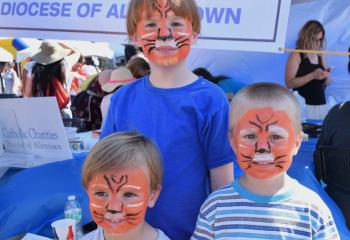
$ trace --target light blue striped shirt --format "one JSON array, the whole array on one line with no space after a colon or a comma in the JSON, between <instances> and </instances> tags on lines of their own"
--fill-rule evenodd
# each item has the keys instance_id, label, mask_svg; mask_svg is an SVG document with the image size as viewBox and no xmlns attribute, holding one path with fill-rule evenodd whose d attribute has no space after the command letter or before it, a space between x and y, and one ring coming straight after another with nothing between
<instances>
[{"instance_id":1,"label":"light blue striped shirt","mask_svg":"<svg viewBox=\"0 0 350 240\"><path fill-rule=\"evenodd\" d=\"M314 192L295 181L293 185L285 188L276 195L270 196L265 196L254 194L243 187L238 180L232 184L213 192L204 203L201 208L198 218L196 228L191 240L222 239L238 239L242 240L263 239L270 240L277 239L294 240L311 239L336 240L340 239L337 229L330 211L320 197Z\"/></svg>"}]
</instances>

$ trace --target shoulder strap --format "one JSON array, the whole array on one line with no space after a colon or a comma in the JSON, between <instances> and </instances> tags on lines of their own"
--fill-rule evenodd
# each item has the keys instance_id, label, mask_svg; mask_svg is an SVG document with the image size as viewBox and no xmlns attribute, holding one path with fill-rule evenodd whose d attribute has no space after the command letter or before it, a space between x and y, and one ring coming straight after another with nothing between
<instances>
[{"instance_id":1,"label":"shoulder strap","mask_svg":"<svg viewBox=\"0 0 350 240\"><path fill-rule=\"evenodd\" d=\"M318 55L318 59L319 63L322 67L324 67L323 60L321 56L322 55Z\"/></svg>"}]
</instances>

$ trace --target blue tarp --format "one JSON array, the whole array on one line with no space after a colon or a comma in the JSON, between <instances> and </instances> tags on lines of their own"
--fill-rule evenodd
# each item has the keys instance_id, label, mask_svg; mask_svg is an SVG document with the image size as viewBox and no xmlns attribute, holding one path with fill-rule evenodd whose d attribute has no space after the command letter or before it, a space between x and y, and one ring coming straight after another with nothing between
<instances>
[{"instance_id":1,"label":"blue tarp","mask_svg":"<svg viewBox=\"0 0 350 240\"><path fill-rule=\"evenodd\" d=\"M83 208L83 225L92 221L89 211L88 204L88 198L81 184L81 166L87 154L75 155L73 160L68 160L60 162L52 163L16 172L12 174L8 172L6 176L0 179L0 239L6 239L20 234L24 234L28 232L35 233L45 236L52 237L52 232L50 224L55 220L63 218L64 206L67 196L72 194L76 195ZM292 165L288 173L302 184L308 187L320 195L324 201L331 210L339 231L343 240L350 239L350 231L346 228L344 218L340 210L324 190L321 185L316 179L314 175L314 171L312 154L315 147L316 140L314 139L303 143L298 155L294 159ZM235 163L235 173L236 177L243 174Z\"/></svg>"}]
</instances>

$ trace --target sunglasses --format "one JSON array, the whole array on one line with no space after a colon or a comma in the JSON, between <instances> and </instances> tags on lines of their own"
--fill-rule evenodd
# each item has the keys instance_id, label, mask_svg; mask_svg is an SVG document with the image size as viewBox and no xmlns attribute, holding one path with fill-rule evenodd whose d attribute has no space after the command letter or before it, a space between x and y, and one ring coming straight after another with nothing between
<instances>
[{"instance_id":1,"label":"sunglasses","mask_svg":"<svg viewBox=\"0 0 350 240\"><path fill-rule=\"evenodd\" d=\"M318 42L323 42L324 40L323 36L322 38L319 38L315 40Z\"/></svg>"}]
</instances>

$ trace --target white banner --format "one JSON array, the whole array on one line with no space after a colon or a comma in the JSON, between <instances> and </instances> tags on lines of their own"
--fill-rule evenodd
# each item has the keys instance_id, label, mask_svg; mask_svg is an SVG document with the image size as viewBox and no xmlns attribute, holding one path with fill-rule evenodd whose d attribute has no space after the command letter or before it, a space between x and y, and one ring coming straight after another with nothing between
<instances>
[{"instance_id":1,"label":"white banner","mask_svg":"<svg viewBox=\"0 0 350 240\"><path fill-rule=\"evenodd\" d=\"M56 100L54 97L37 97L35 98L20 98L0 99L0 163L0 167L28 167L40 165L46 163L69 159L72 159L72 154L69 146L68 141Z\"/></svg>"},{"instance_id":2,"label":"white banner","mask_svg":"<svg viewBox=\"0 0 350 240\"><path fill-rule=\"evenodd\" d=\"M74 40L107 41L117 43L124 43L128 41L126 33L125 23L127 8L127 0L106 0L102 1L82 0L56 0L52 1L42 0L0 0L0 31L2 36L15 37L25 37L49 39L67 39ZM291 0L197 0L202 26L201 36L195 47L202 48L258 51L277 52L279 47L284 47L285 38Z\"/></svg>"}]
</instances>

